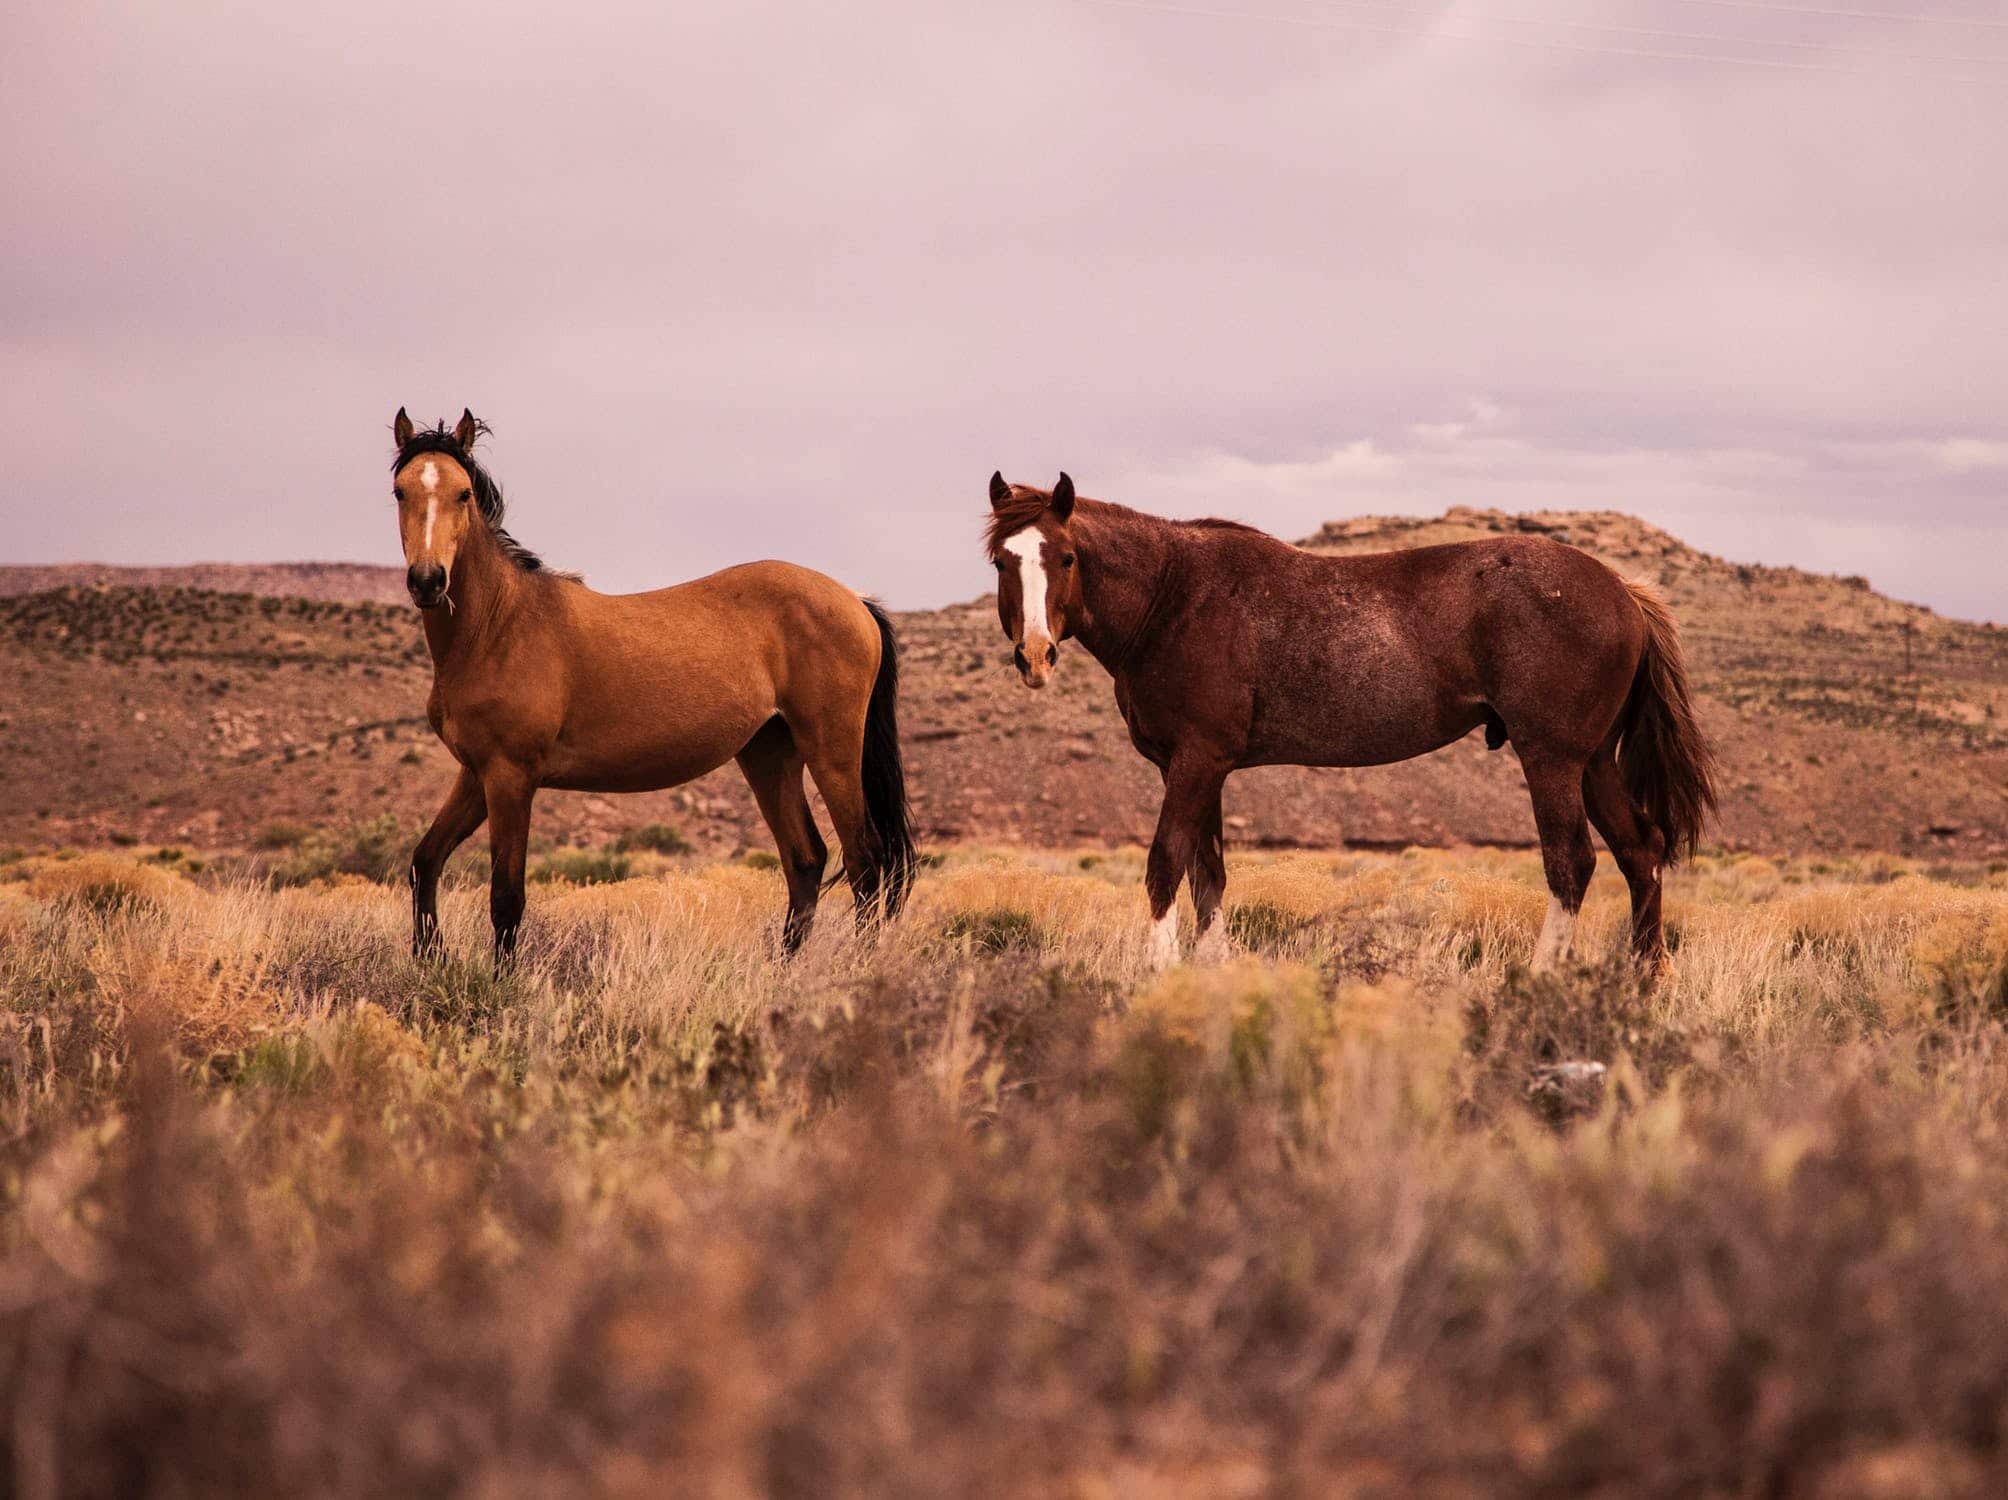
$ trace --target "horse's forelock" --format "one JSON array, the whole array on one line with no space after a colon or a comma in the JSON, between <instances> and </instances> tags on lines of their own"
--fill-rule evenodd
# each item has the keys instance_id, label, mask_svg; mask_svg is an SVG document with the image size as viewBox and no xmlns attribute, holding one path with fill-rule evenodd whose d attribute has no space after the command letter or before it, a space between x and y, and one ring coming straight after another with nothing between
<instances>
[{"instance_id":1,"label":"horse's forelock","mask_svg":"<svg viewBox=\"0 0 2008 1500\"><path fill-rule=\"evenodd\" d=\"M416 458L429 454L439 454L452 458L468 473L477 506L507 557L526 571L540 571L544 566L539 556L518 542L504 527L505 503L501 487L460 441L452 429L443 420L432 427L418 430L399 450L391 468L394 475ZM486 424L476 421L476 437L489 432Z\"/></svg>"},{"instance_id":2,"label":"horse's forelock","mask_svg":"<svg viewBox=\"0 0 2008 1500\"><path fill-rule=\"evenodd\" d=\"M994 557L1002 551L1004 542L1016 533L1037 522L1047 509L1050 502L1049 492L1013 485L1011 494L1003 505L993 508L987 523L985 540L988 552Z\"/></svg>"}]
</instances>

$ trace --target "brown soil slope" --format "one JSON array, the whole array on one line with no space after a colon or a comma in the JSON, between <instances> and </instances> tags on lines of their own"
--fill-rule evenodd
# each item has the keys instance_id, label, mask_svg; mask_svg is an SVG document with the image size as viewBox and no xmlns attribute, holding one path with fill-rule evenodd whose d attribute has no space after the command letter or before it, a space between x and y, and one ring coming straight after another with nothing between
<instances>
[{"instance_id":1,"label":"brown soil slope","mask_svg":"<svg viewBox=\"0 0 2008 1500\"><path fill-rule=\"evenodd\" d=\"M31 565L0 565L0 598L64 588L171 587L318 599L328 601L403 604L406 598L401 570L363 563L284 562L259 564L204 563L170 566L131 566L90 563Z\"/></svg>"},{"instance_id":2,"label":"brown soil slope","mask_svg":"<svg viewBox=\"0 0 2008 1500\"><path fill-rule=\"evenodd\" d=\"M417 830L449 785L451 763L422 720L429 668L408 605L301 598L346 571L365 600L396 599L396 570L247 569L262 590L293 586L294 597L167 586L69 587L0 600L0 842L60 844L132 839L229 846L280 819L328 825L390 814ZM1985 857L2008 852L2008 630L1948 620L1873 593L1863 581L1723 562L1617 512L1503 515L1457 509L1435 520L1363 519L1328 526L1305 545L1352 552L1526 529L1549 531L1664 589L1684 623L1703 716L1718 740L1724 769L1720 843L1762 849L1880 848ZM1076 649L1046 694L1025 693L1007 667L992 606L986 601L900 617L906 652L904 724L918 816L926 836L1062 844L1144 841L1155 816L1157 777L1128 747L1104 673ZM1366 770L1263 769L1235 776L1226 793L1231 840L1258 844L1530 843L1532 822L1512 750L1488 754L1475 736L1423 761ZM684 789L632 798L547 793L538 804L541 836L596 843L644 822L668 822L709 848L765 844L750 798L730 768Z\"/></svg>"}]
</instances>

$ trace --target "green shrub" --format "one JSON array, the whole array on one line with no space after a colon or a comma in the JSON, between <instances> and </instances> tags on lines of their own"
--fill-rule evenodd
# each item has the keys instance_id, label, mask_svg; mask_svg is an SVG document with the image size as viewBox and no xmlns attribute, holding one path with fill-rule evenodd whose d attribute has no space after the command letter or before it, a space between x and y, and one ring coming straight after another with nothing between
<instances>
[{"instance_id":1,"label":"green shrub","mask_svg":"<svg viewBox=\"0 0 2008 1500\"><path fill-rule=\"evenodd\" d=\"M265 850L287 849L296 847L313 835L314 830L306 825L288 820L275 820L262 826L253 837L253 847Z\"/></svg>"},{"instance_id":2,"label":"green shrub","mask_svg":"<svg viewBox=\"0 0 2008 1500\"><path fill-rule=\"evenodd\" d=\"M275 846L290 849L287 857L272 868L271 877L279 885L305 885L338 874L358 875L383 884L403 878L410 857L407 841L394 814L384 814L369 820L353 823L339 837L316 830L308 831L288 845ZM295 825L268 825L261 838L275 826L288 833Z\"/></svg>"},{"instance_id":3,"label":"green shrub","mask_svg":"<svg viewBox=\"0 0 2008 1500\"><path fill-rule=\"evenodd\" d=\"M539 860L532 870L529 878L539 883L564 882L581 885L618 882L629 878L632 861L621 852L580 848L557 849Z\"/></svg>"},{"instance_id":4,"label":"green shrub","mask_svg":"<svg viewBox=\"0 0 2008 1500\"><path fill-rule=\"evenodd\" d=\"M340 873L360 875L375 881L384 882L402 877L408 864L409 852L406 839L395 815L387 813L369 820L351 825L336 855L336 868Z\"/></svg>"},{"instance_id":5,"label":"green shrub","mask_svg":"<svg viewBox=\"0 0 2008 1500\"><path fill-rule=\"evenodd\" d=\"M1255 953L1276 953L1313 926L1309 920L1268 901L1257 900L1230 906L1225 912L1227 935L1237 944Z\"/></svg>"},{"instance_id":6,"label":"green shrub","mask_svg":"<svg viewBox=\"0 0 2008 1500\"><path fill-rule=\"evenodd\" d=\"M1044 937L1030 913L1014 908L994 908L976 912L958 912L944 925L943 936L955 944L966 940L972 952L997 955L1020 951L1034 952L1043 947Z\"/></svg>"},{"instance_id":7,"label":"green shrub","mask_svg":"<svg viewBox=\"0 0 2008 1500\"><path fill-rule=\"evenodd\" d=\"M617 853L627 853L645 851L668 855L679 855L691 852L693 846L675 827L660 823L649 823L623 833L614 845Z\"/></svg>"}]
</instances>

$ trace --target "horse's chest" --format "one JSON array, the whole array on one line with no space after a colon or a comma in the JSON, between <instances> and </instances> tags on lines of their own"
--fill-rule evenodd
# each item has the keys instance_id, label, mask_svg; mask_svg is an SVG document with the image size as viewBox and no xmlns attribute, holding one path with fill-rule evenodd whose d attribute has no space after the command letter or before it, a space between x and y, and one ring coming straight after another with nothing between
<instances>
[{"instance_id":1,"label":"horse's chest","mask_svg":"<svg viewBox=\"0 0 2008 1500\"><path fill-rule=\"evenodd\" d=\"M1180 721L1147 693L1139 694L1127 683L1119 680L1116 689L1117 706L1133 745L1143 757L1161 768L1168 763L1180 737Z\"/></svg>"}]
</instances>

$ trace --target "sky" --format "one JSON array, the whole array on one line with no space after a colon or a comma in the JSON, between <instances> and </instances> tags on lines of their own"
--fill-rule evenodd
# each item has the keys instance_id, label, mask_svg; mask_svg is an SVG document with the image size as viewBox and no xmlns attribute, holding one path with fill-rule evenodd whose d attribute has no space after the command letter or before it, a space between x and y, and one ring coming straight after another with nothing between
<instances>
[{"instance_id":1,"label":"sky","mask_svg":"<svg viewBox=\"0 0 2008 1500\"><path fill-rule=\"evenodd\" d=\"M763 555L793 558L906 608L973 598L989 586L977 541L991 469L1168 514L1224 514L1297 538L1329 518L1469 506L1626 509L1725 557L1868 576L1881 589L1966 617L2008 619L2008 8L1985 0L1055 0L607 5L122 5L31 0L0 22L0 561L401 560L388 476L391 415L485 418L518 537L602 589L650 588Z\"/></svg>"}]
</instances>

